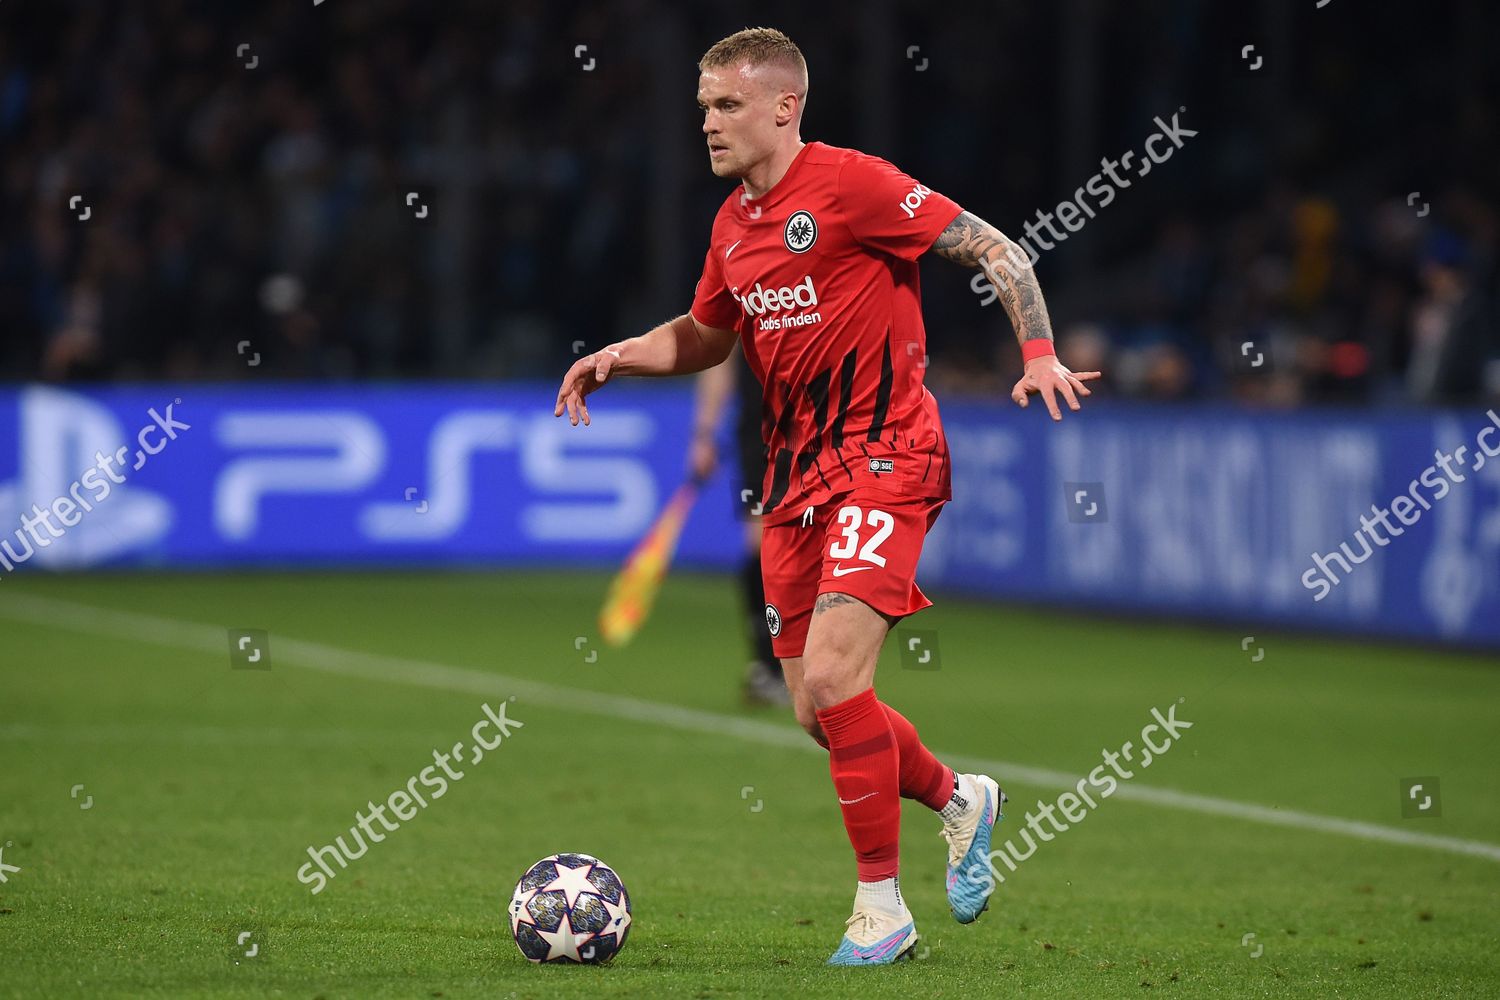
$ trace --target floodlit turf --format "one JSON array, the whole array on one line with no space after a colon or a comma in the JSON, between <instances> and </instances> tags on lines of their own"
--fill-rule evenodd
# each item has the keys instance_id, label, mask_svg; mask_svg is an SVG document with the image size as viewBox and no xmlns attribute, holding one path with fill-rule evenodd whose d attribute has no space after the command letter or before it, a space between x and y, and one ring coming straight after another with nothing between
<instances>
[{"instance_id":1,"label":"floodlit turf","mask_svg":"<svg viewBox=\"0 0 1500 1000\"><path fill-rule=\"evenodd\" d=\"M628 651L598 650L593 621L607 578L584 574L8 577L0 586L0 862L0 949L0 996L481 997L1480 996L1500 993L1500 861L1219 816L1116 796L1020 866L978 924L961 928L946 913L936 818L908 802L903 831L903 886L923 937L919 960L873 971L825 969L848 912L855 872L821 754L691 715L664 726L661 704L792 728L783 712L741 709L737 687L745 655L727 579L674 573L647 628ZM946 600L908 624L938 631L940 670L904 670L889 648L878 686L938 750L1082 775L1173 703L1194 728L1131 784L1500 845L1500 796L1495 775L1500 666L1492 659L1257 634L1258 662L1233 630L1128 624ZM525 726L315 896L295 878L307 849L347 832L356 810L400 787L518 685L468 691L453 675L425 672L426 685L369 678L367 657L335 663L345 674L310 669L296 640L642 700L610 718L610 699L589 698L584 712L526 686L507 711ZM532 967L512 945L503 911L515 879L538 857L569 850L596 854L615 867L633 895L636 924L612 967ZM230 670L226 628L269 629L272 670ZM1401 819L1399 779L1440 776L1441 818ZM216 627L212 632L23 606L36 597ZM1014 835L1026 808L1058 791L995 774L1014 799L998 836Z\"/></svg>"}]
</instances>

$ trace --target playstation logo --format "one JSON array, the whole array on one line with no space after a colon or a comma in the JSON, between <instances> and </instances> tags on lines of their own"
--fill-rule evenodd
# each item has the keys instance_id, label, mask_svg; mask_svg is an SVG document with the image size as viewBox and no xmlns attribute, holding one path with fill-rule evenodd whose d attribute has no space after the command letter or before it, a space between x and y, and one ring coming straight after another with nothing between
<instances>
[{"instance_id":1,"label":"playstation logo","mask_svg":"<svg viewBox=\"0 0 1500 1000\"><path fill-rule=\"evenodd\" d=\"M0 517L13 525L30 512L30 506L40 498L71 497L81 478L98 466L101 456L114 456L127 445L134 454L138 426L127 426L105 404L83 395L49 387L32 386L18 392L16 479L0 483ZM54 568L86 567L150 548L166 536L173 522L173 510L165 498L130 481L128 454L125 475L85 516L59 536L35 547L28 560L39 566ZM99 494L82 491L85 498ZM140 416L145 423L150 419L144 412Z\"/></svg>"}]
</instances>

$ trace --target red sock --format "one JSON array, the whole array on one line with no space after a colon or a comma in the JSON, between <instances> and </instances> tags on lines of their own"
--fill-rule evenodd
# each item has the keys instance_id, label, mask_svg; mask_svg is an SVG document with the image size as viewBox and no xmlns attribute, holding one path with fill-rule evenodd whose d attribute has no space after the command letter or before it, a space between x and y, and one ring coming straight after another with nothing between
<instances>
[{"instance_id":1,"label":"red sock","mask_svg":"<svg viewBox=\"0 0 1500 1000\"><path fill-rule=\"evenodd\" d=\"M954 787L954 772L935 757L921 741L914 725L892 707L882 701L881 705L890 723L899 751L899 775L901 795L920 802L935 811L942 810L950 801Z\"/></svg>"},{"instance_id":2,"label":"red sock","mask_svg":"<svg viewBox=\"0 0 1500 1000\"><path fill-rule=\"evenodd\" d=\"M888 718L872 688L817 713L817 718L830 746L830 769L849 838L856 854L859 881L877 881L898 876L900 805L899 750Z\"/></svg>"},{"instance_id":3,"label":"red sock","mask_svg":"<svg viewBox=\"0 0 1500 1000\"><path fill-rule=\"evenodd\" d=\"M943 764L922 744L915 728L907 719L889 705L882 702L882 707L890 722L898 746L900 796L921 802L934 811L939 811L947 805L954 789L955 774L952 769ZM826 750L830 748L826 736L814 734L813 739Z\"/></svg>"}]
</instances>

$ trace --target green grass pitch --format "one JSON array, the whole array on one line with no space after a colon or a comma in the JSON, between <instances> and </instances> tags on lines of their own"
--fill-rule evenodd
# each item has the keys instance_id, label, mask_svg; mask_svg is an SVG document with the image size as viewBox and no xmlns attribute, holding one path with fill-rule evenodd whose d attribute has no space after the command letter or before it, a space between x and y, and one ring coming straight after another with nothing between
<instances>
[{"instance_id":1,"label":"green grass pitch","mask_svg":"<svg viewBox=\"0 0 1500 1000\"><path fill-rule=\"evenodd\" d=\"M923 938L916 960L881 969L826 969L851 903L855 871L823 758L783 711L742 709L737 688L746 656L728 579L674 573L642 635L626 650L599 649L594 618L608 579L600 574L12 575L0 584L0 934L0 996L489 997L1468 997L1500 994L1500 779L1500 664L1490 658L1258 633L1247 652L1240 632L1043 613L946 598L905 625L939 633L939 670L904 670L889 643L876 685L940 755L1025 765L1021 775L994 772L1012 799L996 842L1016 833L1028 808L1058 795L1046 772L1081 776L1173 702L1194 728L1126 786L1181 794L1112 797L1010 874L977 925L954 924L943 899L944 850L935 816L907 802L903 822L903 886ZM531 966L512 945L504 912L514 880L537 858L569 849L598 855L618 870L632 894L636 920L623 954L609 967ZM395 790L481 719L480 704L514 696L507 713L524 726L315 896L295 877L308 849L347 831L357 810ZM1373 835L1264 821L1297 813L1480 846L1475 853ZM271 670L230 669L227 628L268 629ZM1399 782L1414 775L1440 778L1441 816L1402 819ZM1205 799L1273 810L1247 815L1200 807Z\"/></svg>"}]
</instances>

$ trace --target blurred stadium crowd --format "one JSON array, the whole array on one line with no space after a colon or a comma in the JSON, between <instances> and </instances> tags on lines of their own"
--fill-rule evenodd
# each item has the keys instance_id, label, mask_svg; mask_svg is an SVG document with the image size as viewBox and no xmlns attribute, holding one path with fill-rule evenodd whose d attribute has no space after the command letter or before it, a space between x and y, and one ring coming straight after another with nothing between
<instances>
[{"instance_id":1,"label":"blurred stadium crowd","mask_svg":"<svg viewBox=\"0 0 1500 1000\"><path fill-rule=\"evenodd\" d=\"M556 377L579 339L593 348L687 307L723 184L708 173L694 98L698 54L747 20L739 5L706 2L683 11L661 0L584 3L370 0L193 3L188 0L17 0L0 7L0 377L8 380L465 377ZM1199 137L1038 263L1065 361L1107 371L1107 394L1160 399L1250 396L1278 404L1463 402L1499 396L1496 65L1489 51L1500 17L1480 0L1429 5L1419 32L1399 5L1337 5L1290 14L1272 0L1227 9L1181 0L1007 4L985 13L880 0L809 7L778 1L756 6L754 21L784 28L808 54L812 84L802 136L879 153L1011 233L1095 173L1100 157L1135 148L1178 107ZM946 390L1001 391L1019 364L999 305L984 307L963 273L940 261L925 266L933 383ZM1253 71L1241 49L1253 41L1265 60Z\"/></svg>"}]
</instances>

